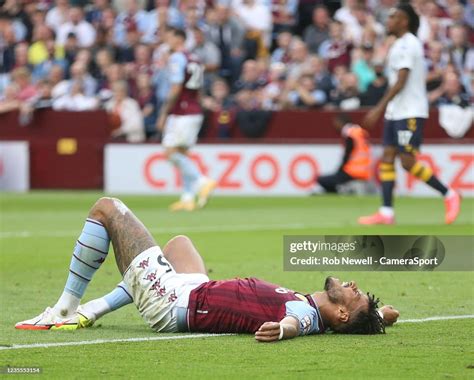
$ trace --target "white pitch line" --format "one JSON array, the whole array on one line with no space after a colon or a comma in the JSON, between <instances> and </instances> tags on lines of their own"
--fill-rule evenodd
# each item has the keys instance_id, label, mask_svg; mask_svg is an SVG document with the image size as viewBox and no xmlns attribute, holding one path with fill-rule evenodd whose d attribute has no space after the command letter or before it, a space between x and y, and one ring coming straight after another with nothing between
<instances>
[{"instance_id":1,"label":"white pitch line","mask_svg":"<svg viewBox=\"0 0 474 380\"><path fill-rule=\"evenodd\" d=\"M63 342L40 343L32 344L14 344L10 346L0 346L0 350L30 349L39 348L61 347L66 346L72 346L91 345L111 343L141 342L168 340L193 339L201 338L216 337L235 335L235 334L192 334L187 335L166 336L150 337L129 338L115 339L102 339L81 341Z\"/></svg>"},{"instance_id":2,"label":"white pitch line","mask_svg":"<svg viewBox=\"0 0 474 380\"><path fill-rule=\"evenodd\" d=\"M166 340L176 340L215 337L229 336L233 336L237 334L190 334L188 335L165 336L113 339L102 339L81 341L65 342L38 343L34 344L14 344L10 346L0 346L0 351L3 350L29 349L58 347L71 346L94 345L98 344L115 343L138 342L142 342ZM456 320L465 319L473 319L474 315L458 315L456 316L437 316L418 319L407 319L398 321L397 324L402 323L422 323L434 321Z\"/></svg>"},{"instance_id":3,"label":"white pitch line","mask_svg":"<svg viewBox=\"0 0 474 380\"><path fill-rule=\"evenodd\" d=\"M151 228L148 230L152 233L172 233L195 232L225 232L240 231L244 232L249 231L266 231L278 229L297 229L330 227L330 224L322 225L310 225L302 223L292 223L288 224L257 224L253 225L249 224L243 225L221 225L199 226L185 226L166 228ZM37 232L25 231L8 231L0 232L0 239L17 238L50 237L66 237L75 236L81 231L77 230L74 231L71 230L67 231L41 231Z\"/></svg>"},{"instance_id":4,"label":"white pitch line","mask_svg":"<svg viewBox=\"0 0 474 380\"><path fill-rule=\"evenodd\" d=\"M435 321L453 320L466 319L473 319L474 315L459 315L455 316L436 316L418 319L411 319L401 320L396 323L421 323Z\"/></svg>"}]
</instances>

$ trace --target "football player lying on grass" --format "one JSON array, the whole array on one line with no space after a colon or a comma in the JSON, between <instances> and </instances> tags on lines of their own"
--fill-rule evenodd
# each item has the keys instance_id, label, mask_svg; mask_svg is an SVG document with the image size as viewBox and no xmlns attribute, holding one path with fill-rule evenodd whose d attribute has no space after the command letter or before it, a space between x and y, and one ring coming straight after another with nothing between
<instances>
[{"instance_id":1,"label":"football player lying on grass","mask_svg":"<svg viewBox=\"0 0 474 380\"><path fill-rule=\"evenodd\" d=\"M322 333L328 330L339 333L368 334L385 333L385 326L395 323L400 313L388 305L378 310L378 299L368 293L363 293L354 281L344 282L332 277L326 278L323 291L317 291L312 294L303 294L254 278L213 281L208 278L202 258L187 237L177 236L167 243L162 252L146 228L120 200L112 198L101 198L93 206L75 246L64 291L55 305L36 317L16 324L16 329L37 330L51 330L74 329L91 326L98 318L133 301L144 320L157 332L253 333L258 341L266 342L292 338L301 335ZM113 246L117 265L124 279L110 294L80 306L80 302L91 279L108 255L110 241Z\"/></svg>"}]
</instances>

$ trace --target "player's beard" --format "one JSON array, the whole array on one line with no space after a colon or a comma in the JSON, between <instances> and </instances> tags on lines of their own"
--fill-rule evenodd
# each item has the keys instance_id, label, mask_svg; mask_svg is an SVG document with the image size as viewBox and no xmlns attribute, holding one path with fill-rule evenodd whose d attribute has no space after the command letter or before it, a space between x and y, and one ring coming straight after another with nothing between
<instances>
[{"instance_id":1,"label":"player's beard","mask_svg":"<svg viewBox=\"0 0 474 380\"><path fill-rule=\"evenodd\" d=\"M330 301L335 304L339 304L343 297L342 291L341 287L337 285L335 280L334 278L330 276L326 278L325 282L324 289L326 292Z\"/></svg>"}]
</instances>

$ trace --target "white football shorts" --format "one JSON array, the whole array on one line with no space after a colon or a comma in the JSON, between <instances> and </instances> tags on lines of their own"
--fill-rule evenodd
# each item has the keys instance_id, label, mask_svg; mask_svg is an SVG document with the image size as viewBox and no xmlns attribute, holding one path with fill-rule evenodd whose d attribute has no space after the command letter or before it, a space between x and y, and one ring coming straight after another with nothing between
<instances>
[{"instance_id":1,"label":"white football shorts","mask_svg":"<svg viewBox=\"0 0 474 380\"><path fill-rule=\"evenodd\" d=\"M161 250L157 245L146 250L134 258L124 274L124 280L130 291L136 306L146 323L157 332L178 332L178 309L187 310L190 292L201 284L209 281L208 277L202 273L182 274L177 273L171 265L165 258Z\"/></svg>"},{"instance_id":2,"label":"white football shorts","mask_svg":"<svg viewBox=\"0 0 474 380\"><path fill-rule=\"evenodd\" d=\"M185 147L190 147L195 145L203 120L203 114L194 114L192 115L169 115L166 121L163 133L162 145L166 148Z\"/></svg>"}]
</instances>

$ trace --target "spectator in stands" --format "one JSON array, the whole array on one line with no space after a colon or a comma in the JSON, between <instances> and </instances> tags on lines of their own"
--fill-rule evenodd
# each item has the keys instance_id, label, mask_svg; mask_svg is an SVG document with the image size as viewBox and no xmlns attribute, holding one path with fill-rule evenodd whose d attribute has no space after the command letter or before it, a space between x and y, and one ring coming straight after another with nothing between
<instances>
[{"instance_id":1,"label":"spectator in stands","mask_svg":"<svg viewBox=\"0 0 474 380\"><path fill-rule=\"evenodd\" d=\"M290 83L287 95L285 101L285 106L292 108L313 108L318 106L322 106L326 101L326 95L324 91L317 89L314 79L312 75L304 74L298 80L293 86L290 81Z\"/></svg>"},{"instance_id":2,"label":"spectator in stands","mask_svg":"<svg viewBox=\"0 0 474 380\"><path fill-rule=\"evenodd\" d=\"M158 112L156 95L152 85L151 76L146 72L140 72L136 77L136 99L141 110L144 123L145 132L147 138L156 135L156 124Z\"/></svg>"},{"instance_id":3,"label":"spectator in stands","mask_svg":"<svg viewBox=\"0 0 474 380\"><path fill-rule=\"evenodd\" d=\"M397 0L381 0L376 3L375 9L374 7L373 11L375 16L376 21L382 25L385 25L392 7L393 8L396 6Z\"/></svg>"},{"instance_id":4,"label":"spectator in stands","mask_svg":"<svg viewBox=\"0 0 474 380\"><path fill-rule=\"evenodd\" d=\"M97 83L97 87L99 91L103 89L107 81L106 73L108 68L114 63L111 51L107 48L101 48L96 52L94 62L94 68L92 74L95 79L96 79Z\"/></svg>"},{"instance_id":5,"label":"spectator in stands","mask_svg":"<svg viewBox=\"0 0 474 380\"><path fill-rule=\"evenodd\" d=\"M269 78L268 82L262 90L262 108L268 110L278 110L282 108L281 101L281 97L282 93L285 89L286 71L286 65L280 62L275 62L271 64L269 71Z\"/></svg>"},{"instance_id":6,"label":"spectator in stands","mask_svg":"<svg viewBox=\"0 0 474 380\"><path fill-rule=\"evenodd\" d=\"M313 10L312 24L307 27L304 32L303 37L305 42L308 47L309 51L313 54L317 54L319 50L321 44L325 41L329 39L329 25L331 20L327 8L323 6L318 6Z\"/></svg>"},{"instance_id":7,"label":"spectator in stands","mask_svg":"<svg viewBox=\"0 0 474 380\"><path fill-rule=\"evenodd\" d=\"M148 27L142 39L143 43L158 43L159 41L160 31L167 26L171 26L180 28L184 28L184 20L182 15L175 7L171 5L169 0L155 0L154 2L155 8L148 12Z\"/></svg>"},{"instance_id":8,"label":"spectator in stands","mask_svg":"<svg viewBox=\"0 0 474 380\"><path fill-rule=\"evenodd\" d=\"M340 186L351 181L358 180L366 181L370 179L371 175L371 158L369 137L367 131L362 128L358 125L352 123L351 119L346 114L338 114L333 121L334 128L339 132L344 140L344 154L338 169L333 174L320 176L316 179L316 186L312 189L312 194L317 194L322 192L337 193Z\"/></svg>"},{"instance_id":9,"label":"spectator in stands","mask_svg":"<svg viewBox=\"0 0 474 380\"><path fill-rule=\"evenodd\" d=\"M359 46L363 41L363 35L368 31L372 31L377 36L382 36L384 32L384 27L376 21L374 17L367 8L364 4L359 4L353 9L352 13L355 21L350 23L346 24L345 31L349 36L349 38L355 46Z\"/></svg>"},{"instance_id":10,"label":"spectator in stands","mask_svg":"<svg viewBox=\"0 0 474 380\"><path fill-rule=\"evenodd\" d=\"M20 105L20 102L17 97L18 91L18 86L13 83L6 87L4 92L0 94L0 114L12 111L18 109Z\"/></svg>"},{"instance_id":11,"label":"spectator in stands","mask_svg":"<svg viewBox=\"0 0 474 380\"><path fill-rule=\"evenodd\" d=\"M282 31L284 32L279 33L277 37L276 43L276 47L271 55L271 62L274 63L278 62L286 64L290 61L290 47L293 37L291 33L287 31Z\"/></svg>"},{"instance_id":12,"label":"spectator in stands","mask_svg":"<svg viewBox=\"0 0 474 380\"><path fill-rule=\"evenodd\" d=\"M141 142L145 140L145 133L142 113L136 100L128 97L128 84L124 81L117 81L112 84L113 97L110 101L106 103L106 110L110 113L117 115L120 120L120 126L112 131L112 137L117 138L123 138L128 142Z\"/></svg>"},{"instance_id":13,"label":"spectator in stands","mask_svg":"<svg viewBox=\"0 0 474 380\"><path fill-rule=\"evenodd\" d=\"M242 90L247 90L252 92L264 86L265 82L260 76L259 69L256 60L248 60L244 62L241 77L235 82L233 90L234 93L238 92Z\"/></svg>"},{"instance_id":14,"label":"spectator in stands","mask_svg":"<svg viewBox=\"0 0 474 380\"><path fill-rule=\"evenodd\" d=\"M114 42L120 47L125 47L130 45L130 41L127 35L129 31L136 31L138 38L138 42L141 38L149 29L149 16L140 6L137 0L125 0L124 5L124 11L120 12L116 18L114 29Z\"/></svg>"},{"instance_id":15,"label":"spectator in stands","mask_svg":"<svg viewBox=\"0 0 474 380\"><path fill-rule=\"evenodd\" d=\"M327 69L325 61L317 55L311 55L308 59L308 68L304 71L312 75L313 75L317 88L325 92L327 99L329 96L331 91L334 87L333 80Z\"/></svg>"},{"instance_id":16,"label":"spectator in stands","mask_svg":"<svg viewBox=\"0 0 474 380\"><path fill-rule=\"evenodd\" d=\"M205 89L209 89L213 79L218 75L219 68L221 63L221 57L220 52L216 45L212 41L206 40L204 32L201 28L197 27L193 29L195 45L192 51L198 58L200 62L204 67L204 79Z\"/></svg>"},{"instance_id":17,"label":"spectator in stands","mask_svg":"<svg viewBox=\"0 0 474 380\"><path fill-rule=\"evenodd\" d=\"M53 88L52 92L54 97L56 98L67 94L71 95L72 89L73 91L73 86L76 82L82 84L78 87L74 87L75 93L83 92L86 97L92 97L96 94L97 84L94 78L86 71L86 67L85 63L80 61L76 61L71 67L71 78L68 80L64 80L59 83Z\"/></svg>"},{"instance_id":18,"label":"spectator in stands","mask_svg":"<svg viewBox=\"0 0 474 380\"><path fill-rule=\"evenodd\" d=\"M205 110L214 114L214 118L217 123L217 134L219 138L229 138L231 135L231 130L235 117L235 104L228 85L225 79L221 78L215 78L211 85L210 96L205 96L202 103Z\"/></svg>"},{"instance_id":19,"label":"spectator in stands","mask_svg":"<svg viewBox=\"0 0 474 380\"><path fill-rule=\"evenodd\" d=\"M449 56L446 52L442 43L438 41L432 41L428 44L427 61L426 59L427 67L427 90L429 91L433 90L441 85L442 81L443 74L446 68L449 61Z\"/></svg>"},{"instance_id":20,"label":"spectator in stands","mask_svg":"<svg viewBox=\"0 0 474 380\"><path fill-rule=\"evenodd\" d=\"M331 103L341 109L346 111L350 110L354 110L360 107L360 101L358 87L358 82L357 77L354 73L348 72L343 74L341 79L338 85L331 95L332 95Z\"/></svg>"},{"instance_id":21,"label":"spectator in stands","mask_svg":"<svg viewBox=\"0 0 474 380\"><path fill-rule=\"evenodd\" d=\"M271 2L272 21L273 27L273 38L277 36L281 31L289 30L292 31L296 25L297 17L298 0L275 0Z\"/></svg>"},{"instance_id":22,"label":"spectator in stands","mask_svg":"<svg viewBox=\"0 0 474 380\"><path fill-rule=\"evenodd\" d=\"M144 44L138 43L140 44L135 45L133 53L134 59L130 62L125 64L125 72L128 78L134 79L138 73L145 73L151 76L153 73L152 52L149 46Z\"/></svg>"},{"instance_id":23,"label":"spectator in stands","mask_svg":"<svg viewBox=\"0 0 474 380\"><path fill-rule=\"evenodd\" d=\"M37 88L32 82L31 73L28 68L23 66L16 69L11 73L12 80L16 87L16 93L15 98L21 102L26 102L37 96L38 92Z\"/></svg>"},{"instance_id":24,"label":"spectator in stands","mask_svg":"<svg viewBox=\"0 0 474 380\"><path fill-rule=\"evenodd\" d=\"M210 95L203 98L203 105L205 109L214 112L224 109L228 109L234 106L234 101L233 97L230 93L230 89L226 81L222 78L215 78L212 83L210 90Z\"/></svg>"},{"instance_id":25,"label":"spectator in stands","mask_svg":"<svg viewBox=\"0 0 474 380\"><path fill-rule=\"evenodd\" d=\"M117 48L117 61L120 63L126 63L134 61L135 48L140 42L140 34L135 24L131 23L126 30L125 35L125 41L122 45Z\"/></svg>"},{"instance_id":26,"label":"spectator in stands","mask_svg":"<svg viewBox=\"0 0 474 380\"><path fill-rule=\"evenodd\" d=\"M65 76L65 69L60 65L55 64L51 66L47 79L51 87L51 93L54 97L53 93L54 94L53 90L57 84L64 80Z\"/></svg>"},{"instance_id":27,"label":"spectator in stands","mask_svg":"<svg viewBox=\"0 0 474 380\"><path fill-rule=\"evenodd\" d=\"M334 19L343 24L348 25L357 23L356 17L354 14L357 8L360 4L360 0L343 0L342 3L342 7L337 10L334 15Z\"/></svg>"},{"instance_id":28,"label":"spectator in stands","mask_svg":"<svg viewBox=\"0 0 474 380\"><path fill-rule=\"evenodd\" d=\"M197 7L187 7L185 14L185 25L184 30L186 34L186 38L185 47L187 51L192 51L196 45L195 36L194 32L195 28L199 28L201 26L199 13Z\"/></svg>"},{"instance_id":29,"label":"spectator in stands","mask_svg":"<svg viewBox=\"0 0 474 380\"><path fill-rule=\"evenodd\" d=\"M270 47L272 26L272 20L270 7L255 0L243 0L239 5L237 1L233 3L233 9L235 13L244 27L246 32L246 50L248 58L254 58L266 57L268 54L268 48Z\"/></svg>"},{"instance_id":30,"label":"spectator in stands","mask_svg":"<svg viewBox=\"0 0 474 380\"><path fill-rule=\"evenodd\" d=\"M450 104L457 105L462 108L467 108L470 104L470 99L469 95L465 90L462 85L459 77L456 73L452 72L447 72L444 76L442 85L438 88L434 90L429 93L429 99L431 103L437 106Z\"/></svg>"},{"instance_id":31,"label":"spectator in stands","mask_svg":"<svg viewBox=\"0 0 474 380\"><path fill-rule=\"evenodd\" d=\"M468 55L468 52L470 48L467 38L465 27L462 25L453 25L449 31L449 35L451 42L449 49L451 60L456 66L458 71L462 73L465 69Z\"/></svg>"},{"instance_id":32,"label":"spectator in stands","mask_svg":"<svg viewBox=\"0 0 474 380\"><path fill-rule=\"evenodd\" d=\"M237 80L240 74L240 67L244 58L244 39L245 31L243 26L238 22L236 18L231 16L229 10L226 6L217 4L214 8L209 9L206 14L207 28L206 34L208 39L214 43L219 48L221 55L221 61L220 76L227 78L231 84Z\"/></svg>"},{"instance_id":33,"label":"spectator in stands","mask_svg":"<svg viewBox=\"0 0 474 380\"><path fill-rule=\"evenodd\" d=\"M68 21L69 13L69 0L55 0L55 6L48 11L46 15L46 24L53 30L57 33L60 27Z\"/></svg>"},{"instance_id":34,"label":"spectator in stands","mask_svg":"<svg viewBox=\"0 0 474 380\"><path fill-rule=\"evenodd\" d=\"M364 93L361 96L361 106L375 106L378 102L384 95L388 87L388 81L384 73L384 64L383 60L374 60L372 64L375 74L375 78Z\"/></svg>"},{"instance_id":35,"label":"spectator in stands","mask_svg":"<svg viewBox=\"0 0 474 380\"><path fill-rule=\"evenodd\" d=\"M298 79L302 73L307 63L309 56L307 46L302 40L294 38L292 42L290 48L290 59L287 65L288 79L294 81Z\"/></svg>"},{"instance_id":36,"label":"spectator in stands","mask_svg":"<svg viewBox=\"0 0 474 380\"><path fill-rule=\"evenodd\" d=\"M33 69L33 77L35 81L39 81L41 79L47 78L53 66L57 65L61 66L64 71L67 69L67 62L61 58L57 58L56 50L55 47L54 40L50 39L45 42L46 53L47 53L46 59L42 60L41 63L36 64Z\"/></svg>"},{"instance_id":37,"label":"spectator in stands","mask_svg":"<svg viewBox=\"0 0 474 380\"><path fill-rule=\"evenodd\" d=\"M15 46L14 55L14 68L26 67L30 70L33 66L29 64L28 59L28 44L25 42L21 42L23 43L19 43Z\"/></svg>"},{"instance_id":38,"label":"spectator in stands","mask_svg":"<svg viewBox=\"0 0 474 380\"><path fill-rule=\"evenodd\" d=\"M420 26L417 35L422 42L427 42L440 39L439 23L438 16L440 11L438 6L435 1L431 0L421 1L416 5L418 13L420 16Z\"/></svg>"},{"instance_id":39,"label":"spectator in stands","mask_svg":"<svg viewBox=\"0 0 474 380\"><path fill-rule=\"evenodd\" d=\"M85 17L86 21L93 25L97 29L100 25L102 21L103 16L103 12L110 6L110 0L93 0L93 4L92 4L86 8L86 12Z\"/></svg>"},{"instance_id":40,"label":"spectator in stands","mask_svg":"<svg viewBox=\"0 0 474 380\"><path fill-rule=\"evenodd\" d=\"M53 109L57 110L78 111L85 111L97 109L99 105L97 98L85 95L85 83L80 80L76 80L71 83L69 88L67 92L57 98L53 100Z\"/></svg>"},{"instance_id":41,"label":"spectator in stands","mask_svg":"<svg viewBox=\"0 0 474 380\"><path fill-rule=\"evenodd\" d=\"M102 89L100 94L101 98L107 99L112 96L112 84L125 78L125 71L123 65L116 63L114 63L107 67L105 71L106 79L103 83Z\"/></svg>"},{"instance_id":42,"label":"spectator in stands","mask_svg":"<svg viewBox=\"0 0 474 380\"><path fill-rule=\"evenodd\" d=\"M74 33L71 33L67 36L66 41L64 47L64 59L66 60L66 64L68 68L74 63L77 52L79 48L77 37Z\"/></svg>"},{"instance_id":43,"label":"spectator in stands","mask_svg":"<svg viewBox=\"0 0 474 380\"><path fill-rule=\"evenodd\" d=\"M330 72L333 72L336 66L341 65L350 66L351 60L351 52L353 47L344 30L344 24L338 21L333 21L330 25L330 39L322 43L319 50L319 55L328 62L328 68Z\"/></svg>"},{"instance_id":44,"label":"spectator in stands","mask_svg":"<svg viewBox=\"0 0 474 380\"><path fill-rule=\"evenodd\" d=\"M68 22L65 23L59 26L57 30L57 34L56 43L60 46L64 46L69 35L72 33L76 36L79 47L90 47L94 44L96 37L96 32L94 28L91 24L84 20L83 10L79 6L74 6L69 9L69 13Z\"/></svg>"},{"instance_id":45,"label":"spectator in stands","mask_svg":"<svg viewBox=\"0 0 474 380\"><path fill-rule=\"evenodd\" d=\"M0 14L0 63L0 91L7 86L9 74L13 69L15 65L15 61L16 39L12 23L5 14Z\"/></svg>"},{"instance_id":46,"label":"spectator in stands","mask_svg":"<svg viewBox=\"0 0 474 380\"><path fill-rule=\"evenodd\" d=\"M33 33L33 41L30 45L28 49L28 60L31 65L37 65L51 57L48 51L47 44L48 41L51 41L52 34L49 28L45 25L39 25L34 28ZM53 42L53 52L54 50L54 40Z\"/></svg>"},{"instance_id":47,"label":"spectator in stands","mask_svg":"<svg viewBox=\"0 0 474 380\"><path fill-rule=\"evenodd\" d=\"M354 49L353 52L351 71L356 74L358 81L359 87L359 91L362 93L366 91L368 87L373 81L375 78L375 72L371 64L374 54L374 47L370 44L365 44L359 49Z\"/></svg>"}]
</instances>

